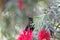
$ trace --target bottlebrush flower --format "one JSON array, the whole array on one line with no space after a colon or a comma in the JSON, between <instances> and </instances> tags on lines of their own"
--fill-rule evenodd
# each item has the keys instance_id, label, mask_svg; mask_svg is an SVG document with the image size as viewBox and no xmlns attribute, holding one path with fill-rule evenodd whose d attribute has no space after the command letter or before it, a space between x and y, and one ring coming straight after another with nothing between
<instances>
[{"instance_id":1,"label":"bottlebrush flower","mask_svg":"<svg viewBox=\"0 0 60 40\"><path fill-rule=\"evenodd\" d=\"M18 0L18 6L20 10L22 10L24 6L24 4L23 0Z\"/></svg>"},{"instance_id":2,"label":"bottlebrush flower","mask_svg":"<svg viewBox=\"0 0 60 40\"><path fill-rule=\"evenodd\" d=\"M47 30L43 29L39 32L38 36L38 40L50 40L50 34Z\"/></svg>"},{"instance_id":3,"label":"bottlebrush flower","mask_svg":"<svg viewBox=\"0 0 60 40\"><path fill-rule=\"evenodd\" d=\"M32 30L25 31L25 29L20 35L19 33L19 38L18 36L17 40L32 40L33 38L32 34Z\"/></svg>"}]
</instances>

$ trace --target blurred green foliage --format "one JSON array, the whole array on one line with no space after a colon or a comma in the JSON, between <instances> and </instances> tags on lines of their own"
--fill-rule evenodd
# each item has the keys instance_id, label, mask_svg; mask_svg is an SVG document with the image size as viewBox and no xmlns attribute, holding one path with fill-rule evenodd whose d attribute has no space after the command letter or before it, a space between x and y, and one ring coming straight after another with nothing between
<instances>
[{"instance_id":1,"label":"blurred green foliage","mask_svg":"<svg viewBox=\"0 0 60 40\"><path fill-rule=\"evenodd\" d=\"M28 22L28 16L32 16L34 18L34 23L33 24L35 24L35 26L36 27L35 29L34 32L37 32L35 33L36 34L38 33L38 30L40 30L40 28L42 28L44 25L48 25L46 24L46 21L48 21L50 25L50 23L53 23L55 28L56 27L55 25L60 23L59 22L60 22L60 12L58 12L58 10L59 8L55 8L54 12L57 13L57 15L51 12L50 12L49 5L51 5L48 3L49 0L24 0L24 9L23 10L19 10L19 8L17 7L17 5L16 5L17 1L16 0L11 0L12 2L11 2L12 4L10 5L10 3L8 3L5 5L6 6L5 8L4 11L0 12L0 40L3 40L5 36L5 38L7 38L7 40L16 40L16 39L19 33L21 32L21 30L23 30L26 26ZM58 35L60 35L60 34L59 34L58 33L56 34L57 35L56 37L59 38L59 36ZM37 40L37 38L34 37L34 39L33 40ZM39 7L42 7L43 9L40 10L40 8ZM33 10L34 8L37 10L34 12L34 10ZM39 6L36 8L36 6ZM5 2L5 0L3 0ZM55 17L54 15L56 15ZM60 30L58 30L60 32ZM57 27L58 28L59 26ZM43 10L41 11L41 10ZM49 13L51 13L49 14ZM56 18L56 17L58 17ZM52 2L52 1L51 2ZM47 2L47 3L46 2ZM49 5L48 5L49 4ZM53 5L53 4L52 4ZM40 13L41 12L41 13ZM55 23L55 24L54 23Z\"/></svg>"}]
</instances>

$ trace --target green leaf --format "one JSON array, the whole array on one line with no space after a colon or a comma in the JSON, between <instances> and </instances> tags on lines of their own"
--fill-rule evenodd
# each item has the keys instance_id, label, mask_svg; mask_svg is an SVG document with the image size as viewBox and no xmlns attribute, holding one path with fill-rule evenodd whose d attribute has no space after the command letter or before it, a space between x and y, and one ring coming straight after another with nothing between
<instances>
[{"instance_id":1,"label":"green leaf","mask_svg":"<svg viewBox=\"0 0 60 40\"><path fill-rule=\"evenodd\" d=\"M37 16L34 16L33 18L37 18L37 19L41 17Z\"/></svg>"}]
</instances>

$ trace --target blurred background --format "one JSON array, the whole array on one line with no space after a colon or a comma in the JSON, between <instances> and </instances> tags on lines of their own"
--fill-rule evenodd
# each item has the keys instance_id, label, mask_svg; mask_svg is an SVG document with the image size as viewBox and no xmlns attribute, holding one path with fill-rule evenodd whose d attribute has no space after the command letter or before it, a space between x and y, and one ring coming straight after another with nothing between
<instances>
[{"instance_id":1,"label":"blurred background","mask_svg":"<svg viewBox=\"0 0 60 40\"><path fill-rule=\"evenodd\" d=\"M60 0L0 0L0 40L17 40L15 39L19 36L17 35L22 32L22 31L26 26L28 22L28 16L29 16L33 17L35 26L34 35L34 40L37 40L37 37L36 37L38 33L38 32L44 25L49 26L49 25L54 28L57 32L56 31L53 35L53 39L52 37L51 40L60 40ZM49 24L46 23L47 21L48 23Z\"/></svg>"}]
</instances>

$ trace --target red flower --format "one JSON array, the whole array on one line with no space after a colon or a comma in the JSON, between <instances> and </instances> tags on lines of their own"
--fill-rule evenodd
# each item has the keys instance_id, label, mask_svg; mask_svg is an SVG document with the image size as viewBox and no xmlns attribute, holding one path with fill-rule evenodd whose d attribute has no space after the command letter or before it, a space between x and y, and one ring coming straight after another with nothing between
<instances>
[{"instance_id":1,"label":"red flower","mask_svg":"<svg viewBox=\"0 0 60 40\"><path fill-rule=\"evenodd\" d=\"M20 10L22 10L24 6L24 4L23 0L18 0L18 6Z\"/></svg>"},{"instance_id":2,"label":"red flower","mask_svg":"<svg viewBox=\"0 0 60 40\"><path fill-rule=\"evenodd\" d=\"M38 35L38 40L44 40L42 39L49 40L50 40L50 33L43 29L43 30L40 31Z\"/></svg>"},{"instance_id":3,"label":"red flower","mask_svg":"<svg viewBox=\"0 0 60 40\"><path fill-rule=\"evenodd\" d=\"M20 34L19 35L19 36L17 40L32 40L33 35L32 37L32 31L31 30L25 31L25 30Z\"/></svg>"}]
</instances>

